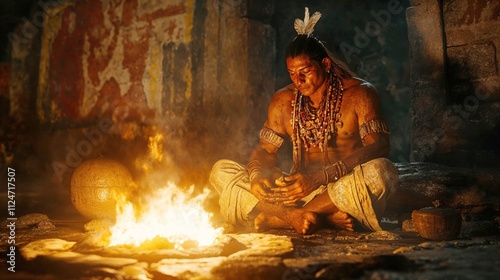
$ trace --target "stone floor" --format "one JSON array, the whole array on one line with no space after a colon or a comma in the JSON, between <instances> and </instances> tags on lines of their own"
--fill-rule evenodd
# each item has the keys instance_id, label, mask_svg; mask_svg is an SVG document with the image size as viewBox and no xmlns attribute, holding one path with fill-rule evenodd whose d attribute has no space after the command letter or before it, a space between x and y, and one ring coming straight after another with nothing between
<instances>
[{"instance_id":1,"label":"stone floor","mask_svg":"<svg viewBox=\"0 0 500 280\"><path fill-rule=\"evenodd\" d=\"M49 222L55 226L22 227L16 230L16 253L15 274L7 270L7 252L1 252L0 279L7 279L444 279L500 279L500 235L477 237L460 236L457 240L436 242L423 239L415 232L407 232L389 223L384 225L387 231L375 233L362 233L338 232L334 230L321 230L313 235L301 236L290 230L278 230L261 233L249 231L224 235L224 244L206 251L197 249L183 252L168 250L141 250L130 253L105 249L91 251L78 248L92 233L83 231L84 222L76 220L56 220ZM7 242L6 236L2 236L2 245Z\"/></svg>"},{"instance_id":2,"label":"stone floor","mask_svg":"<svg viewBox=\"0 0 500 280\"><path fill-rule=\"evenodd\" d=\"M8 271L10 255L8 234L1 234L0 279L218 279L398 279L500 279L500 169L484 168L480 169L454 168L425 163L412 164L397 164L400 180L399 190L382 224L385 231L374 233L361 232L353 233L324 229L312 235L302 236L291 230L278 230L261 233L253 233L251 229L225 234L217 245L209 248L184 250L158 250L148 249L129 251L86 246L94 233L85 228L85 221L68 214L71 210L58 205L56 212L48 216L41 214L32 214L18 218L16 222L15 274ZM462 232L456 240L446 241L431 241L421 238L408 223L412 210L431 205L438 200L441 205L459 210L462 216ZM22 209L29 211L28 205L33 205L33 213L45 208L43 193L32 193ZM24 194L16 194L16 198L21 202ZM4 221L1 226L8 229L8 222Z\"/></svg>"}]
</instances>

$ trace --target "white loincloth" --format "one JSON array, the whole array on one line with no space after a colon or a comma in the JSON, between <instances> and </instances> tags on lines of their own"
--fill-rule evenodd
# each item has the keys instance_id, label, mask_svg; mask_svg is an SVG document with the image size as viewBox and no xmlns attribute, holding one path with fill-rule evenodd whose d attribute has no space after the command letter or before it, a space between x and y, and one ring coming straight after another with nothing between
<instances>
[{"instance_id":1,"label":"white loincloth","mask_svg":"<svg viewBox=\"0 0 500 280\"><path fill-rule=\"evenodd\" d=\"M333 203L340 210L349 214L368 229L375 231L382 231L379 221L386 208L388 200L396 191L399 179L397 171L392 162L384 158L378 158L355 167L349 175L343 177L336 182L328 185L328 193Z\"/></svg>"},{"instance_id":2,"label":"white loincloth","mask_svg":"<svg viewBox=\"0 0 500 280\"><path fill-rule=\"evenodd\" d=\"M343 177L338 181L319 188L301 200L304 205L311 201L314 197L327 190L332 202L340 210L349 214L370 230L377 231L382 230L378 222L386 207L388 199L395 192L398 182L398 176L396 168L388 159L378 158L355 167L351 173ZM250 184L246 167L231 160L219 160L214 166L210 175L210 183L220 194L219 202L221 215L227 222L235 225L240 224L248 226L252 225L254 217L250 214L259 201L250 191Z\"/></svg>"}]
</instances>

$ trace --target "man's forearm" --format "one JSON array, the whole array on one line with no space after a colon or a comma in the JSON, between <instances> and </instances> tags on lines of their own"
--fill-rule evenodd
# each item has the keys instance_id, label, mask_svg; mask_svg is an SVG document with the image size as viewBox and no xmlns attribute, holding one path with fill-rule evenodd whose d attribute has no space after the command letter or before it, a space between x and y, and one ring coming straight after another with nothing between
<instances>
[{"instance_id":1,"label":"man's forearm","mask_svg":"<svg viewBox=\"0 0 500 280\"><path fill-rule=\"evenodd\" d=\"M263 147L260 142L254 149L250 157L249 164L247 165L247 169L251 174L251 171L259 169L259 173L264 173L266 174L272 171L272 170L276 165L276 152L272 151L272 152L267 151L265 147Z\"/></svg>"},{"instance_id":2,"label":"man's forearm","mask_svg":"<svg viewBox=\"0 0 500 280\"><path fill-rule=\"evenodd\" d=\"M276 167L276 158L277 150L275 151L268 151L266 148L268 147L263 147L262 143L258 143L253 150L251 156L250 154L250 158L249 162L257 160L258 161L259 161L264 169L272 169L275 165Z\"/></svg>"},{"instance_id":3,"label":"man's forearm","mask_svg":"<svg viewBox=\"0 0 500 280\"><path fill-rule=\"evenodd\" d=\"M350 173L354 167L374 159L382 157L387 157L389 153L389 145L388 140L384 139L362 147L353 152L353 153L344 159L343 158L343 163L344 163L348 173Z\"/></svg>"}]
</instances>

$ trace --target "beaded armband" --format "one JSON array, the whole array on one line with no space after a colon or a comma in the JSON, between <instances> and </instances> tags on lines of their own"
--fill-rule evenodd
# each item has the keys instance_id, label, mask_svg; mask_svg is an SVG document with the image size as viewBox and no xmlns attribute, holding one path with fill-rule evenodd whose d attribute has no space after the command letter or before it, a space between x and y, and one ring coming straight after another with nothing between
<instances>
[{"instance_id":1,"label":"beaded armband","mask_svg":"<svg viewBox=\"0 0 500 280\"><path fill-rule=\"evenodd\" d=\"M284 140L284 137L281 135L270 129L266 127L263 127L260 132L259 135L261 140L263 140L279 148L283 144Z\"/></svg>"},{"instance_id":2,"label":"beaded armband","mask_svg":"<svg viewBox=\"0 0 500 280\"><path fill-rule=\"evenodd\" d=\"M386 122L380 119L375 119L364 123L359 127L360 138L363 140L368 134L375 133L385 133L389 134L389 129Z\"/></svg>"}]
</instances>

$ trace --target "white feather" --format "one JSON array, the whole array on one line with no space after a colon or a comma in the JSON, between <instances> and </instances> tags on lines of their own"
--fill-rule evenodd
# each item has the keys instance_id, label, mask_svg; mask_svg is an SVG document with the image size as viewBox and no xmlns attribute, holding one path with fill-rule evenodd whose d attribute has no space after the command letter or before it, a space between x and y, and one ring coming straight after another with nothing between
<instances>
[{"instance_id":1,"label":"white feather","mask_svg":"<svg viewBox=\"0 0 500 280\"><path fill-rule=\"evenodd\" d=\"M304 22L305 26L307 27L309 20L309 11L308 7L305 7L305 11Z\"/></svg>"},{"instance_id":2,"label":"white feather","mask_svg":"<svg viewBox=\"0 0 500 280\"><path fill-rule=\"evenodd\" d=\"M305 13L304 20L299 19L295 19L294 24L294 28L299 35L303 35L304 34L308 35L313 33L312 32L314 31L314 27L318 21L321 17L321 13L317 12L316 12L310 17L309 11L308 7L305 7Z\"/></svg>"},{"instance_id":3,"label":"white feather","mask_svg":"<svg viewBox=\"0 0 500 280\"><path fill-rule=\"evenodd\" d=\"M319 20L321 17L321 13L317 12L315 12L310 19L309 19L307 24L305 28L306 28L306 34L312 34L314 30L314 28L316 24Z\"/></svg>"},{"instance_id":4,"label":"white feather","mask_svg":"<svg viewBox=\"0 0 500 280\"><path fill-rule=\"evenodd\" d=\"M303 33L305 29L305 27L304 22L300 19L296 18L298 19L295 19L294 24L294 28L299 35L301 34L305 34Z\"/></svg>"}]
</instances>

